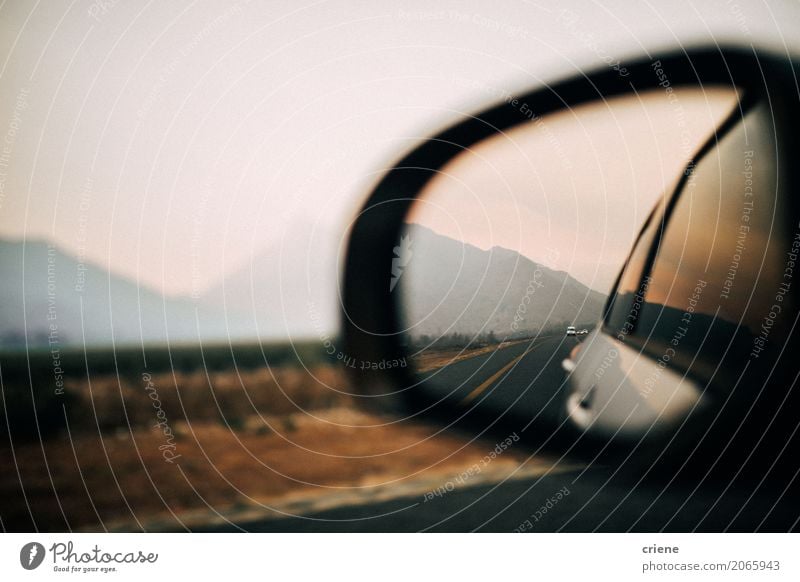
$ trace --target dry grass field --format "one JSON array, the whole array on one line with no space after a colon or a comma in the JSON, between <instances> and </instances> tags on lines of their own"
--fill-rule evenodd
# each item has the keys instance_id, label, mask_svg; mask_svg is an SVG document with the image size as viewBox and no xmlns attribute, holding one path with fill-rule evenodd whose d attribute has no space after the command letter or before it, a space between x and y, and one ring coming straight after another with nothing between
<instances>
[{"instance_id":1,"label":"dry grass field","mask_svg":"<svg viewBox=\"0 0 800 582\"><path fill-rule=\"evenodd\" d=\"M172 530L182 528L184 515L202 510L211 515L238 507L267 506L298 495L318 495L398 484L455 471L474 463L492 446L439 434L429 426L359 412L347 390L347 380L336 365L322 362L305 369L294 364L238 370L137 372L121 374L72 375L65 381L65 426L40 438L12 438L0 445L0 462L4 468L0 482L0 524L5 531L49 531L122 529L141 530L155 518ZM6 382L3 393L11 393L12 387ZM502 463L514 462L513 452Z\"/></svg>"}]
</instances>

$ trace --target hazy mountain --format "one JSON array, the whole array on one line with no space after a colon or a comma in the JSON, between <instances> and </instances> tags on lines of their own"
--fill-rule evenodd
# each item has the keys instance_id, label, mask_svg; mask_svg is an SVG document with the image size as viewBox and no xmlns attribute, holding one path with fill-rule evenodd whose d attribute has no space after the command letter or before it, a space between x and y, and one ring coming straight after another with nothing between
<instances>
[{"instance_id":1,"label":"hazy mountain","mask_svg":"<svg viewBox=\"0 0 800 582\"><path fill-rule=\"evenodd\" d=\"M120 345L144 342L178 342L221 340L227 338L225 313L203 306L199 308L189 299L169 298L90 263L82 263L57 248L42 241L9 241L0 239L0 289L3 299L0 303L0 345L7 347L23 346L27 340L28 345L45 346L54 338L53 348L71 345L107 345L113 340Z\"/></svg>"},{"instance_id":2,"label":"hazy mountain","mask_svg":"<svg viewBox=\"0 0 800 582\"><path fill-rule=\"evenodd\" d=\"M412 336L459 333L471 335L482 332L494 332L499 338L530 333L552 325L562 326L595 322L600 318L606 297L582 284L563 271L557 271L536 263L514 251L498 247L486 250L440 235L425 227L415 224L407 226L406 233L410 242L410 256L394 292L400 294Z\"/></svg>"},{"instance_id":3,"label":"hazy mountain","mask_svg":"<svg viewBox=\"0 0 800 582\"><path fill-rule=\"evenodd\" d=\"M302 339L326 337L335 334L338 322L337 267L337 253L339 246L330 243L338 240L334 233L316 228L302 220L295 220L276 228L278 234L270 247L255 254L249 262L229 275L202 295L200 302L210 308L224 310L238 322L232 329L240 335L276 335L283 338Z\"/></svg>"},{"instance_id":4,"label":"hazy mountain","mask_svg":"<svg viewBox=\"0 0 800 582\"><path fill-rule=\"evenodd\" d=\"M44 241L12 241L0 239L0 290L4 299L0 304L0 347L19 347L27 345L47 346L51 336L58 339L58 345L108 345L113 340L119 344L169 342L276 340L288 338L305 339L335 334L338 319L336 284L336 248L331 246L332 233L315 230L311 225L294 221L277 229L274 244L195 300L187 297L168 297L91 263L80 263L75 257ZM307 259L297 263L298 255Z\"/></svg>"}]
</instances>

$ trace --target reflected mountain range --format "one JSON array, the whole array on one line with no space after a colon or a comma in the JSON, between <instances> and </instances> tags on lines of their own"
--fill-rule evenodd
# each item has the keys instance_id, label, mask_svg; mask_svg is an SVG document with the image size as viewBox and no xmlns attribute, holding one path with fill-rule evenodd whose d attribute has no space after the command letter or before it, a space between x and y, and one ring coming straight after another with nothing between
<instances>
[{"instance_id":1,"label":"reflected mountain range","mask_svg":"<svg viewBox=\"0 0 800 582\"><path fill-rule=\"evenodd\" d=\"M492 334L498 338L529 336L551 328L563 330L569 325L592 325L599 320L607 297L589 288L566 273L535 262L515 251L499 247L484 250L439 234L428 228L417 224L408 224L404 234L411 242L411 256L395 292L401 293L401 302L410 334L414 339L424 335L436 337L452 334Z\"/></svg>"}]
</instances>

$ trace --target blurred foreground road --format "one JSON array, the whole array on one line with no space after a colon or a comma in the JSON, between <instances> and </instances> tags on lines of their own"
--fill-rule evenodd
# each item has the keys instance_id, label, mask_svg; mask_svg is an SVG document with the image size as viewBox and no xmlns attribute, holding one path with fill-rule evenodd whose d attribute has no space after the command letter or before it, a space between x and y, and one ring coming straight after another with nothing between
<instances>
[{"instance_id":1,"label":"blurred foreground road","mask_svg":"<svg viewBox=\"0 0 800 582\"><path fill-rule=\"evenodd\" d=\"M397 499L372 505L345 507L296 518L250 522L196 530L205 531L301 532L415 532L420 531L453 532L475 531L492 532L534 531L543 532L600 532L785 531L797 529L798 509L792 495L781 496L781 491L764 491L754 496L734 490L704 490L693 495L689 489L633 485L630 480L612 477L612 471L604 468L584 471L580 470L550 476L458 489L427 501L421 496Z\"/></svg>"}]
</instances>

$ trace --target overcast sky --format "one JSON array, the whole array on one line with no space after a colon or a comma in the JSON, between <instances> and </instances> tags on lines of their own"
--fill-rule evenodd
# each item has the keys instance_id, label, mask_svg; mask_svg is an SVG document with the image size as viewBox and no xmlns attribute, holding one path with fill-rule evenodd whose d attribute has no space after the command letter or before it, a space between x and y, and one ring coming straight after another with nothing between
<instances>
[{"instance_id":1,"label":"overcast sky","mask_svg":"<svg viewBox=\"0 0 800 582\"><path fill-rule=\"evenodd\" d=\"M0 4L0 135L6 149L0 171L0 237L49 238L73 254L170 294L186 294L206 288L262 250L275 247L287 228L287 239L315 226L329 235L319 250L335 261L342 232L377 173L418 138L492 100L496 92L526 89L599 63L610 55L616 58L682 42L768 39L773 49L783 50L783 35L797 38L798 3L708 1L697 7L677 2L563 2L556 10L534 2L441 2L432 10L430 2L332 1L241 2L224 5L218 2L6 1ZM291 244L283 244L286 260L295 262Z\"/></svg>"}]
</instances>

